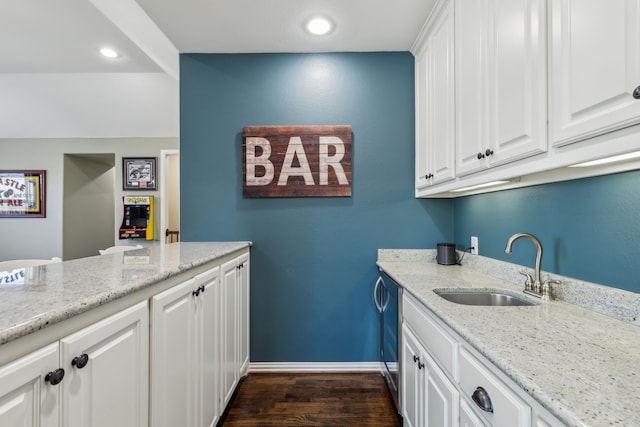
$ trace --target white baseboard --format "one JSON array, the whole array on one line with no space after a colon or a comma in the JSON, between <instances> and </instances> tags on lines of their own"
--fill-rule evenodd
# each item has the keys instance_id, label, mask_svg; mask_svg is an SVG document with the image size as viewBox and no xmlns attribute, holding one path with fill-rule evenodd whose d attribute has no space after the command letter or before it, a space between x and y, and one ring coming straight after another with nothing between
<instances>
[{"instance_id":1,"label":"white baseboard","mask_svg":"<svg viewBox=\"0 0 640 427\"><path fill-rule=\"evenodd\" d=\"M338 372L381 372L382 366L380 362L250 362L249 372Z\"/></svg>"}]
</instances>

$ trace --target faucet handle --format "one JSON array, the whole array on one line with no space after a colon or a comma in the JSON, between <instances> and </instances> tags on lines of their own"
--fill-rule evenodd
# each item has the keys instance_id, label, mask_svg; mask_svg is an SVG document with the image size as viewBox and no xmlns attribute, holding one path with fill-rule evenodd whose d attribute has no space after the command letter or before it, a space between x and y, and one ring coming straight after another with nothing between
<instances>
[{"instance_id":1,"label":"faucet handle","mask_svg":"<svg viewBox=\"0 0 640 427\"><path fill-rule=\"evenodd\" d=\"M543 283L542 288L543 299L547 300L551 298L551 289L550 284L562 284L561 280L550 279L546 279Z\"/></svg>"},{"instance_id":2,"label":"faucet handle","mask_svg":"<svg viewBox=\"0 0 640 427\"><path fill-rule=\"evenodd\" d=\"M520 274L526 277L525 284L525 289L530 290L532 287L534 282L533 278L529 273L524 270L519 271Z\"/></svg>"}]
</instances>

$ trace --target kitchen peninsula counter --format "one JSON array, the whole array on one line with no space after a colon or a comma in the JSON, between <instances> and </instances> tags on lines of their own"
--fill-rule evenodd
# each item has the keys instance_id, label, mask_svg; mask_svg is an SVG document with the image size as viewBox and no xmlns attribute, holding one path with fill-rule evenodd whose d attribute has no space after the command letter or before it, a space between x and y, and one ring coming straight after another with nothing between
<instances>
[{"instance_id":1,"label":"kitchen peninsula counter","mask_svg":"<svg viewBox=\"0 0 640 427\"><path fill-rule=\"evenodd\" d=\"M0 352L4 345L36 332L45 333L53 326L128 296L139 292L211 262L251 246L251 242L184 242L149 247L120 253L95 256L57 263L0 273L4 278L0 286Z\"/></svg>"},{"instance_id":2,"label":"kitchen peninsula counter","mask_svg":"<svg viewBox=\"0 0 640 427\"><path fill-rule=\"evenodd\" d=\"M574 304L560 301L542 301L540 305L507 307L461 305L447 301L432 291L437 288L471 288L504 289L521 293L523 280L517 273L522 267L497 261L494 266L496 271L507 266L515 280L508 281L477 268L487 257L468 257L462 261L463 266L443 266L435 263L435 251L409 251L379 250L377 265L408 292L415 297L540 404L568 426L638 426L640 422L640 330L633 315L624 322ZM631 307L610 307L614 314L621 312L623 317L634 311L633 301L638 295L611 289L611 294L603 294L600 288L594 297L601 298L600 305L615 302L621 292L625 301L632 301ZM567 288L571 288L570 279L563 278Z\"/></svg>"}]
</instances>

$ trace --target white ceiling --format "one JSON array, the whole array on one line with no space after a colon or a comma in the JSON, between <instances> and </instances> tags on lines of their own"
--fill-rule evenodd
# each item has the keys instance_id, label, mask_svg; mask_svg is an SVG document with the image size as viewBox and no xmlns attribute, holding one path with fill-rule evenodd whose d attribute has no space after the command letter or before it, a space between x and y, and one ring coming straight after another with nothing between
<instances>
[{"instance_id":1,"label":"white ceiling","mask_svg":"<svg viewBox=\"0 0 640 427\"><path fill-rule=\"evenodd\" d=\"M434 0L164 0L137 0L142 7L181 52L191 53L196 52L306 52L329 51L408 51L433 6ZM336 28L328 37L320 38L306 34L303 29L305 19L314 15L324 15L331 18L336 24Z\"/></svg>"},{"instance_id":2,"label":"white ceiling","mask_svg":"<svg viewBox=\"0 0 640 427\"><path fill-rule=\"evenodd\" d=\"M168 72L173 66L166 59L171 50L183 53L363 51L407 51L414 42L433 5L433 0L136 0L83 0L0 0L0 73ZM316 14L328 15L338 27L326 38L314 38L303 31L303 19ZM100 56L98 49L104 46L111 46L121 53L122 57L110 61Z\"/></svg>"},{"instance_id":3,"label":"white ceiling","mask_svg":"<svg viewBox=\"0 0 640 427\"><path fill-rule=\"evenodd\" d=\"M88 0L0 0L0 73L78 73L109 72L154 72L163 71L153 61L112 22L108 19ZM114 46L122 53L122 57L114 61L108 61L98 52L102 46Z\"/></svg>"},{"instance_id":4,"label":"white ceiling","mask_svg":"<svg viewBox=\"0 0 640 427\"><path fill-rule=\"evenodd\" d=\"M0 140L14 138L110 138L133 137L179 137L179 53L337 52L360 51L409 51L436 0L0 0ZM303 20L315 14L327 15L337 24L336 29L325 38L315 38L303 32ZM99 48L112 47L120 53L120 58L110 60L99 55Z\"/></svg>"}]
</instances>

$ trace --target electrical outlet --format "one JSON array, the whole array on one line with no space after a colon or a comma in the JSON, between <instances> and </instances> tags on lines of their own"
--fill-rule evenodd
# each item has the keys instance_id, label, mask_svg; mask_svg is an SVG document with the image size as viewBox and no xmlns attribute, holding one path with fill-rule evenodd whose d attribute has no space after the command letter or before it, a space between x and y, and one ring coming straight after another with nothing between
<instances>
[{"instance_id":1,"label":"electrical outlet","mask_svg":"<svg viewBox=\"0 0 640 427\"><path fill-rule=\"evenodd\" d=\"M478 237L474 236L472 236L471 239L471 254L477 255L479 254L478 241Z\"/></svg>"}]
</instances>

